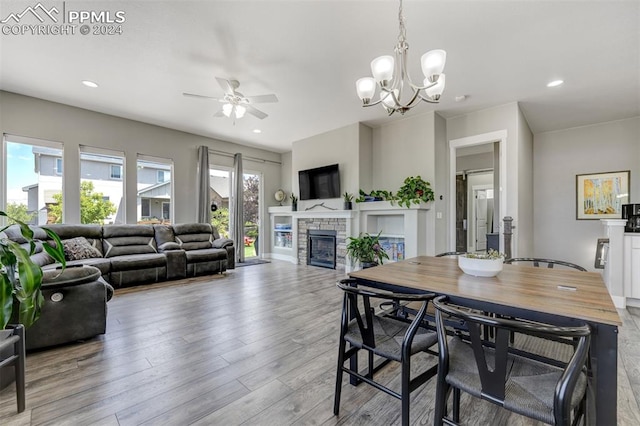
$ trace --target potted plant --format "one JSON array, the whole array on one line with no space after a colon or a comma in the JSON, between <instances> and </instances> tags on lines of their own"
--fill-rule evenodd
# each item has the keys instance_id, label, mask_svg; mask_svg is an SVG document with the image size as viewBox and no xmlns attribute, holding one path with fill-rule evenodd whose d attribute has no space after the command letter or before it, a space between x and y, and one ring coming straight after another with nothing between
<instances>
[{"instance_id":1,"label":"potted plant","mask_svg":"<svg viewBox=\"0 0 640 426\"><path fill-rule=\"evenodd\" d=\"M292 211L297 211L297 205L298 199L292 192L290 196L290 197L292 204Z\"/></svg>"},{"instance_id":2,"label":"potted plant","mask_svg":"<svg viewBox=\"0 0 640 426\"><path fill-rule=\"evenodd\" d=\"M344 210L351 210L352 208L352 206L353 194L351 194L347 192L346 191L343 195L344 206Z\"/></svg>"},{"instance_id":3,"label":"potted plant","mask_svg":"<svg viewBox=\"0 0 640 426\"><path fill-rule=\"evenodd\" d=\"M4 329L12 317L14 305L19 306L18 321L28 329L39 317L41 306L44 301L41 291L43 275L42 269L29 258L34 252L36 246L33 231L25 223L11 218L4 212L0 210L0 215L5 217L19 225L21 234L29 242L29 251L19 244L6 238L0 238L0 329ZM58 236L52 231L46 228L42 228L56 244L55 248L47 243L42 243L43 249L58 262L62 264L63 271L66 265L63 246ZM5 231L10 225L1 228L0 232Z\"/></svg>"},{"instance_id":4,"label":"potted plant","mask_svg":"<svg viewBox=\"0 0 640 426\"><path fill-rule=\"evenodd\" d=\"M361 189L359 191L359 197L355 200L357 204L362 202L385 201L392 201L396 199L396 198L391 191L381 190L373 190L368 194Z\"/></svg>"},{"instance_id":5,"label":"potted plant","mask_svg":"<svg viewBox=\"0 0 640 426\"><path fill-rule=\"evenodd\" d=\"M496 250L490 249L485 253L469 253L458 255L458 265L465 274L482 277L491 277L495 276L502 271L504 259L504 255Z\"/></svg>"},{"instance_id":6,"label":"potted plant","mask_svg":"<svg viewBox=\"0 0 640 426\"><path fill-rule=\"evenodd\" d=\"M383 263L383 259L388 259L388 255L382 248L379 242L381 232L376 235L371 235L368 233L362 233L357 237L348 237L349 241L346 248L347 255L351 258L352 265L356 262L360 262L361 266L364 268L375 266Z\"/></svg>"},{"instance_id":7,"label":"potted plant","mask_svg":"<svg viewBox=\"0 0 640 426\"><path fill-rule=\"evenodd\" d=\"M414 177L412 176L406 178L403 184L397 193L395 198L397 199L400 206L405 206L409 208L411 204L419 204L422 202L434 201L434 193L430 186L430 183L424 180L419 176Z\"/></svg>"}]
</instances>

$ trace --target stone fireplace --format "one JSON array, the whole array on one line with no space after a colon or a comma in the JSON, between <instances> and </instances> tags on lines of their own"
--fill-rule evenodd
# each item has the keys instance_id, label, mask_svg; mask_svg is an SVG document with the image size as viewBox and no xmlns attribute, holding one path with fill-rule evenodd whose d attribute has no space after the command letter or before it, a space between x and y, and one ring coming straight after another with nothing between
<instances>
[{"instance_id":1,"label":"stone fireplace","mask_svg":"<svg viewBox=\"0 0 640 426\"><path fill-rule=\"evenodd\" d=\"M308 245L308 235L323 235L323 243L328 243L327 234L335 234L335 270L345 271L346 265L346 250L347 222L347 218L331 217L306 217L304 218L298 218L298 245L297 243L298 251L298 263L304 265L309 265L313 266L314 262L310 262L310 255ZM323 262L324 264L315 266L332 267ZM328 231L326 232L317 232L319 231Z\"/></svg>"},{"instance_id":2,"label":"stone fireplace","mask_svg":"<svg viewBox=\"0 0 640 426\"><path fill-rule=\"evenodd\" d=\"M321 230L309 229L307 232L307 265L325 267L331 269L336 269L336 237L337 231L333 230Z\"/></svg>"}]
</instances>

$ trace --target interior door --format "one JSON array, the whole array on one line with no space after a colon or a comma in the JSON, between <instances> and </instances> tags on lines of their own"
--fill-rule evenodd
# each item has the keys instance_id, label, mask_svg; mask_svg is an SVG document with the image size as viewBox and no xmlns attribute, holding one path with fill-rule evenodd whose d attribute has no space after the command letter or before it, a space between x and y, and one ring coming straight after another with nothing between
<instances>
[{"instance_id":1,"label":"interior door","mask_svg":"<svg viewBox=\"0 0 640 426\"><path fill-rule=\"evenodd\" d=\"M467 181L463 175L456 175L456 251L463 252L467 252Z\"/></svg>"},{"instance_id":2,"label":"interior door","mask_svg":"<svg viewBox=\"0 0 640 426\"><path fill-rule=\"evenodd\" d=\"M486 190L476 190L474 200L475 198L475 234L476 242L475 247L476 251L485 251L487 248L486 232L487 234L487 197Z\"/></svg>"}]
</instances>

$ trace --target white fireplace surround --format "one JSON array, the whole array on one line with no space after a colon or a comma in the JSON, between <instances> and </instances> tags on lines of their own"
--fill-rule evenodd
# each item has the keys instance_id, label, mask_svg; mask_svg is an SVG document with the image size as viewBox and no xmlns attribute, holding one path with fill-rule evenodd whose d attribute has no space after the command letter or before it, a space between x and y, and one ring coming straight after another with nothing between
<instances>
[{"instance_id":1,"label":"white fireplace surround","mask_svg":"<svg viewBox=\"0 0 640 426\"><path fill-rule=\"evenodd\" d=\"M404 238L406 258L424 254L433 254L433 238L428 238L426 226L427 216L430 212L430 203L413 205L409 208L392 205L388 202L357 203L354 210L323 210L317 209L306 211L292 211L289 206L269 207L272 238L274 232L278 232L274 224L285 222L291 224L291 235L292 243L290 248L274 247L273 241L269 252L265 253L265 257L283 260L302 265L306 265L307 259L307 229L321 229L337 231L336 240L336 270L350 272L354 269L346 257L346 249L347 237L356 236L361 232L391 234Z\"/></svg>"}]
</instances>

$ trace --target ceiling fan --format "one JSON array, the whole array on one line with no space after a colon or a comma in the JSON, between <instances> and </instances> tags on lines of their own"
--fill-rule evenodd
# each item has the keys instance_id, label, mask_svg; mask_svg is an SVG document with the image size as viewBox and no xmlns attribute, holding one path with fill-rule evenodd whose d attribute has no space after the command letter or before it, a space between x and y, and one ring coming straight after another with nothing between
<instances>
[{"instance_id":1,"label":"ceiling fan","mask_svg":"<svg viewBox=\"0 0 640 426\"><path fill-rule=\"evenodd\" d=\"M229 80L217 77L215 78L226 94L222 97L214 97L189 93L183 93L184 96L205 99L213 99L223 104L221 109L213 117L232 117L236 119L242 118L246 112L251 114L260 119L265 119L268 115L262 111L254 107L253 104L258 103L266 103L279 102L275 94L252 96L245 96L237 90L240 84L237 80Z\"/></svg>"}]
</instances>

